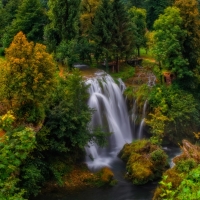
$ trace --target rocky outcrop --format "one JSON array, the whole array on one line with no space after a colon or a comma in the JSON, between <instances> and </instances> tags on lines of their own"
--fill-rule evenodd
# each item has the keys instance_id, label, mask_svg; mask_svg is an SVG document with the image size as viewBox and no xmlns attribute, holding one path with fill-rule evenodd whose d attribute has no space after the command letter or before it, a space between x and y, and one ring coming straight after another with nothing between
<instances>
[{"instance_id":1,"label":"rocky outcrop","mask_svg":"<svg viewBox=\"0 0 200 200\"><path fill-rule=\"evenodd\" d=\"M194 159L194 161L197 161L195 162L200 163L200 147L196 145L191 144L189 141L185 140L182 141L183 146L181 147L182 151L182 154L181 155L174 158L173 161L175 163L182 159Z\"/></svg>"},{"instance_id":2,"label":"rocky outcrop","mask_svg":"<svg viewBox=\"0 0 200 200\"><path fill-rule=\"evenodd\" d=\"M126 178L130 180L136 185L140 185L161 177L163 172L164 171L168 168L167 156L166 154L159 146L151 144L148 140L141 140L137 141L134 141L134 142L130 144L126 144L120 153L120 158L126 162L126 168L127 172L126 174Z\"/></svg>"}]
</instances>

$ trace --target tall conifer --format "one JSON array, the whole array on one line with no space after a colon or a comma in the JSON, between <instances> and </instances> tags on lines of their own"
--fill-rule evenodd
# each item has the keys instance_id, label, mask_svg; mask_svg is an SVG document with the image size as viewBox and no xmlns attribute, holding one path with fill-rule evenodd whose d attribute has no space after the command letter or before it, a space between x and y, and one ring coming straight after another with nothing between
<instances>
[{"instance_id":1,"label":"tall conifer","mask_svg":"<svg viewBox=\"0 0 200 200\"><path fill-rule=\"evenodd\" d=\"M68 41L73 39L77 36L78 32L79 17L79 13L80 9L79 10L81 0L49 0L49 10L48 15L50 22L46 27L45 30L45 38L49 47L51 46L50 50L55 50L55 47L60 44L63 40Z\"/></svg>"},{"instance_id":2,"label":"tall conifer","mask_svg":"<svg viewBox=\"0 0 200 200\"><path fill-rule=\"evenodd\" d=\"M131 51L133 39L132 25L130 22L128 14L125 8L125 6L121 0L116 0L112 1L102 0L102 3L97 10L94 20L94 24L92 28L91 34L94 41L96 45L96 53L97 57L103 54L107 61L109 56L111 59L115 59L116 63L116 71L119 71L119 59L123 56L127 55Z\"/></svg>"},{"instance_id":3,"label":"tall conifer","mask_svg":"<svg viewBox=\"0 0 200 200\"><path fill-rule=\"evenodd\" d=\"M144 4L144 6L147 11L147 26L150 30L151 29L153 28L153 24L156 19L158 19L159 15L162 14L163 14L165 8L172 5L174 0L146 0Z\"/></svg>"},{"instance_id":4,"label":"tall conifer","mask_svg":"<svg viewBox=\"0 0 200 200\"><path fill-rule=\"evenodd\" d=\"M113 20L113 14L112 5L110 0L102 0L102 2L99 6L96 12L94 19L94 23L92 27L91 33L91 38L94 40L95 44L96 48L95 46L96 51L95 54L97 60L101 54L102 56L102 53L105 57L107 63L108 61L109 53L111 48L112 40Z\"/></svg>"},{"instance_id":5,"label":"tall conifer","mask_svg":"<svg viewBox=\"0 0 200 200\"><path fill-rule=\"evenodd\" d=\"M23 0L21 4L19 6L17 12L16 17L12 22L12 23L5 34L4 33L4 38L6 41L6 45L9 45L13 39L16 34L20 31L22 31L26 34L28 39L35 42L40 42L40 44L43 40L43 30L46 20L46 16L39 0Z\"/></svg>"},{"instance_id":6,"label":"tall conifer","mask_svg":"<svg viewBox=\"0 0 200 200\"><path fill-rule=\"evenodd\" d=\"M114 28L112 36L113 42L113 48L114 54L116 61L117 66L116 71L119 71L119 64L118 59L124 56L126 56L130 53L133 46L133 28L127 11L124 4L121 0L114 0L112 4L113 6L113 20Z\"/></svg>"}]
</instances>

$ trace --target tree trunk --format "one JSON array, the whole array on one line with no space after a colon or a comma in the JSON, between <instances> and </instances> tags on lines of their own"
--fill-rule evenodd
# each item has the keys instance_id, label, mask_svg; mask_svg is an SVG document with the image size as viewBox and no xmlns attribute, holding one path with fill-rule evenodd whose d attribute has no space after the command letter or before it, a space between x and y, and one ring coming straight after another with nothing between
<instances>
[{"instance_id":1,"label":"tree trunk","mask_svg":"<svg viewBox=\"0 0 200 200\"><path fill-rule=\"evenodd\" d=\"M140 47L138 45L137 50L138 57L140 57Z\"/></svg>"},{"instance_id":2,"label":"tree trunk","mask_svg":"<svg viewBox=\"0 0 200 200\"><path fill-rule=\"evenodd\" d=\"M117 54L116 61L116 65L115 63L116 67L116 71L118 74L119 70L119 58Z\"/></svg>"}]
</instances>

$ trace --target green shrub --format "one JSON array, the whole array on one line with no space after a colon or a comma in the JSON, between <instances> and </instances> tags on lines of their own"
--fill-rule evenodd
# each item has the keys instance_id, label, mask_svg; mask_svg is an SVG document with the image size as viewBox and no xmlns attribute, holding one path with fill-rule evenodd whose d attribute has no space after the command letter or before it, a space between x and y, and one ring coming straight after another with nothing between
<instances>
[{"instance_id":1,"label":"green shrub","mask_svg":"<svg viewBox=\"0 0 200 200\"><path fill-rule=\"evenodd\" d=\"M112 186L116 184L118 182L114 179L114 175L110 168L106 167L102 168L99 172L97 172L96 176L97 174L98 179L96 183L96 184L98 187L107 186Z\"/></svg>"},{"instance_id":2,"label":"green shrub","mask_svg":"<svg viewBox=\"0 0 200 200\"><path fill-rule=\"evenodd\" d=\"M189 158L190 159L181 160L177 161L175 166L165 172L159 185L160 186L155 189L153 200L161 200L165 199L174 200L172 199L181 200L195 200L200 199L200 165L197 165L197 164L193 159Z\"/></svg>"},{"instance_id":3,"label":"green shrub","mask_svg":"<svg viewBox=\"0 0 200 200\"><path fill-rule=\"evenodd\" d=\"M162 162L167 160L167 156L164 152L163 150L159 149L156 150L151 153L150 154L150 158L151 158L153 162L161 164Z\"/></svg>"},{"instance_id":4,"label":"green shrub","mask_svg":"<svg viewBox=\"0 0 200 200\"><path fill-rule=\"evenodd\" d=\"M0 56L4 56L5 54L5 48L1 47L0 48Z\"/></svg>"},{"instance_id":5,"label":"green shrub","mask_svg":"<svg viewBox=\"0 0 200 200\"><path fill-rule=\"evenodd\" d=\"M177 162L175 167L177 171L181 173L182 172L188 172L194 168L195 168L197 164L194 160L195 159L190 158L192 159L182 160L178 162Z\"/></svg>"}]
</instances>

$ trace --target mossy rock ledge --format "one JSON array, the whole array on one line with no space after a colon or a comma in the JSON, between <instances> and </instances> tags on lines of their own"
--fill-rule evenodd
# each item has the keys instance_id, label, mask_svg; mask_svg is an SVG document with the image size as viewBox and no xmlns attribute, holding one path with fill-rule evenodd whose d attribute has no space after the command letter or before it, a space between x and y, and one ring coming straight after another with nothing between
<instances>
[{"instance_id":1,"label":"mossy rock ledge","mask_svg":"<svg viewBox=\"0 0 200 200\"><path fill-rule=\"evenodd\" d=\"M127 179L131 180L133 184L137 185L141 185L154 180L161 177L163 172L169 167L168 161L168 157L167 155L159 146L151 144L150 141L146 140L139 140L135 141L130 144L125 144L119 155L122 160L126 162L126 168L127 172L125 176Z\"/></svg>"}]
</instances>

